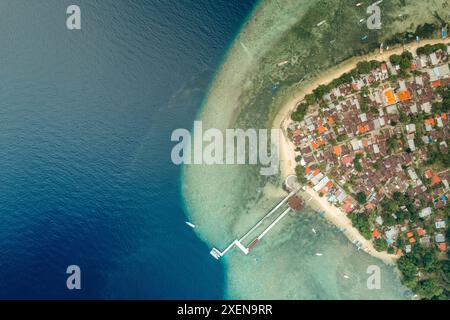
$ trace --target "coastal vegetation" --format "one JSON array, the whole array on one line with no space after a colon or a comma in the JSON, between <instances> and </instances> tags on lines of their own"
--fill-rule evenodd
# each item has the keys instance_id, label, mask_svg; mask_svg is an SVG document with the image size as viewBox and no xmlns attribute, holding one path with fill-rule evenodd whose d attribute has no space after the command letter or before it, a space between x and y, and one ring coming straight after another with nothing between
<instances>
[{"instance_id":1,"label":"coastal vegetation","mask_svg":"<svg viewBox=\"0 0 450 320\"><path fill-rule=\"evenodd\" d=\"M450 283L450 260L439 260L431 249L424 249L417 246L411 254L402 256L398 261L397 265L403 276L403 283L425 299L441 299L448 300L450 297L448 290Z\"/></svg>"},{"instance_id":2,"label":"coastal vegetation","mask_svg":"<svg viewBox=\"0 0 450 320\"><path fill-rule=\"evenodd\" d=\"M361 214L354 212L351 213L347 215L351 220L354 227L358 229L361 234L365 238L369 240L372 238L371 226L369 222L369 216L366 214Z\"/></svg>"},{"instance_id":3,"label":"coastal vegetation","mask_svg":"<svg viewBox=\"0 0 450 320\"><path fill-rule=\"evenodd\" d=\"M302 121L304 117L308 111L309 104L305 102L300 104L299 104L296 109L291 115L291 119L294 121Z\"/></svg>"}]
</instances>

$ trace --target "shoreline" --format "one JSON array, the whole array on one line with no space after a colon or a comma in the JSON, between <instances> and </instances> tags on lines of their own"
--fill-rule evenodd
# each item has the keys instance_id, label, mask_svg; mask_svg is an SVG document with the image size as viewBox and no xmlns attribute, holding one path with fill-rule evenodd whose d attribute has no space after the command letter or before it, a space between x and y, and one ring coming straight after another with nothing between
<instances>
[{"instance_id":1,"label":"shoreline","mask_svg":"<svg viewBox=\"0 0 450 320\"><path fill-rule=\"evenodd\" d=\"M281 176L283 179L289 175L294 174L296 165L294 145L285 135L287 124L291 112L295 110L298 102L302 101L307 94L320 85L329 83L334 79L355 68L358 62L363 61L377 60L380 61L387 60L392 54L399 54L405 50L413 51L428 44L449 43L450 39L435 39L423 40L419 43L415 42L402 46L396 46L387 51L380 53L378 49L376 51L363 56L357 56L349 59L326 71L314 79L309 81L285 102L277 114L273 122L273 127L282 129L280 148L280 164ZM318 193L306 185L306 190L301 192L301 194L307 203L316 211L323 211L325 214L325 218L339 228L344 230L344 235L352 242L356 241L360 242L365 252L372 256L381 260L385 263L390 265L394 264L400 256L383 252L376 251L371 240L365 239L353 225L351 221L343 211L329 203L325 198L320 197Z\"/></svg>"}]
</instances>

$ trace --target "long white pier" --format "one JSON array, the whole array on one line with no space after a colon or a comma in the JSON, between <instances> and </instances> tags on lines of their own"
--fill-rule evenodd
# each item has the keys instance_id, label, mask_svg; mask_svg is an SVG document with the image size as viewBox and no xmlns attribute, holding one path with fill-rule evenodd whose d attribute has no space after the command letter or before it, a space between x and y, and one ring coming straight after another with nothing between
<instances>
[{"instance_id":1,"label":"long white pier","mask_svg":"<svg viewBox=\"0 0 450 320\"><path fill-rule=\"evenodd\" d=\"M243 241L255 230L268 218L275 212L284 204L287 202L290 197L295 195L300 189L297 189L293 191L281 201L273 208L263 217L245 234L238 240L241 242Z\"/></svg>"},{"instance_id":2,"label":"long white pier","mask_svg":"<svg viewBox=\"0 0 450 320\"><path fill-rule=\"evenodd\" d=\"M271 216L288 201L288 199L300 191L300 186L291 192L274 207L265 215L250 228L242 237L233 241L225 250L221 251L217 248L213 248L210 253L214 258L219 259L227 253L231 248L236 247L241 250L244 254L248 254L251 248L252 248L287 214L292 210L288 208L282 213L267 227L247 246L242 244L247 238Z\"/></svg>"}]
</instances>

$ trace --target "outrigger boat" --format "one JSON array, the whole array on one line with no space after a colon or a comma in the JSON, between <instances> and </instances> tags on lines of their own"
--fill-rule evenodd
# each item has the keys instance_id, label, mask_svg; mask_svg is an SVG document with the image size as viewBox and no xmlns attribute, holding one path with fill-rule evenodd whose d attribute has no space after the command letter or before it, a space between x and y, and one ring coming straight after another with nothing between
<instances>
[{"instance_id":1,"label":"outrigger boat","mask_svg":"<svg viewBox=\"0 0 450 320\"><path fill-rule=\"evenodd\" d=\"M192 223L188 221L185 222L189 227L193 228L197 227Z\"/></svg>"}]
</instances>

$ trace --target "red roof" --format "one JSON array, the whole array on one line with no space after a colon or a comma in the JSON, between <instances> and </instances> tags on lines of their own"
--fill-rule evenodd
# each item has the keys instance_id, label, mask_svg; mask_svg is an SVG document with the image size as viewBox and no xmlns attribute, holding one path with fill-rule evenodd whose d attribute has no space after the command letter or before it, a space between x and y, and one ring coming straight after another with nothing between
<instances>
[{"instance_id":1,"label":"red roof","mask_svg":"<svg viewBox=\"0 0 450 320\"><path fill-rule=\"evenodd\" d=\"M431 85L433 88L439 87L441 86L441 82L440 80L436 80L432 82Z\"/></svg>"},{"instance_id":2,"label":"red roof","mask_svg":"<svg viewBox=\"0 0 450 320\"><path fill-rule=\"evenodd\" d=\"M424 236L425 234L425 230L421 228L417 228L417 232L419 236Z\"/></svg>"},{"instance_id":3,"label":"red roof","mask_svg":"<svg viewBox=\"0 0 450 320\"><path fill-rule=\"evenodd\" d=\"M425 171L425 177L429 179L430 179L432 178L434 174L432 170L430 169L429 169Z\"/></svg>"},{"instance_id":4,"label":"red roof","mask_svg":"<svg viewBox=\"0 0 450 320\"><path fill-rule=\"evenodd\" d=\"M349 155L347 155L342 158L342 162L345 164L351 163L353 161L353 157Z\"/></svg>"},{"instance_id":5,"label":"red roof","mask_svg":"<svg viewBox=\"0 0 450 320\"><path fill-rule=\"evenodd\" d=\"M380 235L378 229L375 229L372 234L372 235L374 238L378 238Z\"/></svg>"},{"instance_id":6,"label":"red roof","mask_svg":"<svg viewBox=\"0 0 450 320\"><path fill-rule=\"evenodd\" d=\"M431 181L432 185L435 185L439 183L440 182L440 178L436 175L434 175Z\"/></svg>"},{"instance_id":7,"label":"red roof","mask_svg":"<svg viewBox=\"0 0 450 320\"><path fill-rule=\"evenodd\" d=\"M302 209L303 205L302 201L296 196L290 196L292 197L288 198L288 203L289 205L293 210L298 211Z\"/></svg>"}]
</instances>

